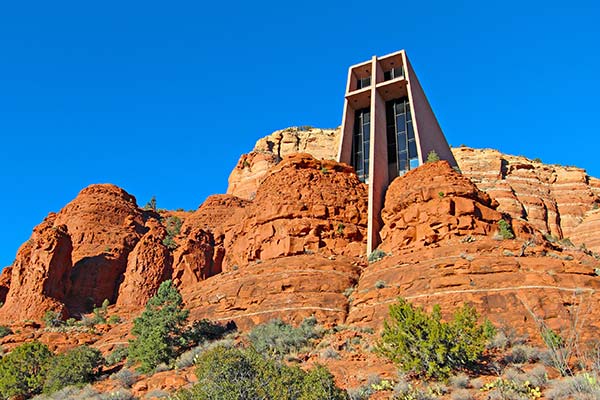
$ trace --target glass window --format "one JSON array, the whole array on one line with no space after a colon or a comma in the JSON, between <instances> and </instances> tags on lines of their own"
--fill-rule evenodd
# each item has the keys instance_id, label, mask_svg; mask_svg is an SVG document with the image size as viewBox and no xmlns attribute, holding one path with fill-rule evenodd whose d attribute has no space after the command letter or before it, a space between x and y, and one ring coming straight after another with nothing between
<instances>
[{"instance_id":1,"label":"glass window","mask_svg":"<svg viewBox=\"0 0 600 400\"><path fill-rule=\"evenodd\" d=\"M414 130L413 127L412 122L411 122L407 124L407 131L408 139L410 140L415 138L414 134Z\"/></svg>"},{"instance_id":2,"label":"glass window","mask_svg":"<svg viewBox=\"0 0 600 400\"><path fill-rule=\"evenodd\" d=\"M384 74L384 79L385 81L393 79L392 78L392 71L385 71Z\"/></svg>"},{"instance_id":3,"label":"glass window","mask_svg":"<svg viewBox=\"0 0 600 400\"><path fill-rule=\"evenodd\" d=\"M410 169L414 169L418 167L419 166L419 162L417 158L411 158L410 161Z\"/></svg>"},{"instance_id":4,"label":"glass window","mask_svg":"<svg viewBox=\"0 0 600 400\"><path fill-rule=\"evenodd\" d=\"M413 158L418 156L416 144L417 143L413 140L409 140L408 143L408 148L409 158Z\"/></svg>"},{"instance_id":5,"label":"glass window","mask_svg":"<svg viewBox=\"0 0 600 400\"><path fill-rule=\"evenodd\" d=\"M400 114L396 116L396 121L397 131L406 131L406 125L405 114Z\"/></svg>"},{"instance_id":6,"label":"glass window","mask_svg":"<svg viewBox=\"0 0 600 400\"><path fill-rule=\"evenodd\" d=\"M370 86L371 82L371 78L369 75L369 77L357 79L357 90L360 89Z\"/></svg>"}]
</instances>

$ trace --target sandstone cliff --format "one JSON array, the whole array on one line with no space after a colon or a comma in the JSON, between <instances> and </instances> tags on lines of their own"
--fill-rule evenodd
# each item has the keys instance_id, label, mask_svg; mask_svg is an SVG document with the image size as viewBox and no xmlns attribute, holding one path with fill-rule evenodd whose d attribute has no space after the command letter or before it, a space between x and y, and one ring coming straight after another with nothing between
<instances>
[{"instance_id":1,"label":"sandstone cliff","mask_svg":"<svg viewBox=\"0 0 600 400\"><path fill-rule=\"evenodd\" d=\"M242 155L236 166L230 175L227 193L246 199L251 199L256 195L256 191L262 179L270 168L278 163L284 156L295 153L308 153L317 159L332 160L336 158L339 144L339 129L320 129L309 127L290 127L273 133L257 141L254 148L250 153Z\"/></svg>"},{"instance_id":2,"label":"sandstone cliff","mask_svg":"<svg viewBox=\"0 0 600 400\"><path fill-rule=\"evenodd\" d=\"M507 155L491 149L473 149L466 146L451 149L462 172L481 190L487 193L499 203L498 211L508 213L514 218L524 219L537 229L557 240L568 238L577 246L585 245L589 249L600 252L600 235L594 234L600 227L600 180L589 176L584 169L546 164L520 156ZM259 140L251 152L242 156L229 178L228 192L244 198L249 198L255 195L259 183L266 175L267 171L279 162L282 154L292 151L303 151L321 159L336 159L341 130L311 130L303 133L296 128L288 128Z\"/></svg>"}]
</instances>

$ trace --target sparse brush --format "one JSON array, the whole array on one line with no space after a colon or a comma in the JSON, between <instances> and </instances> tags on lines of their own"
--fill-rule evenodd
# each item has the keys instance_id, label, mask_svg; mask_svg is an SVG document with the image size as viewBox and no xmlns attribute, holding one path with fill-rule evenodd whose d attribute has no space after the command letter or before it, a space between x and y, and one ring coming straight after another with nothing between
<instances>
[{"instance_id":1,"label":"sparse brush","mask_svg":"<svg viewBox=\"0 0 600 400\"><path fill-rule=\"evenodd\" d=\"M458 389L462 389L466 388L469 384L469 376L464 373L460 373L450 378L450 383L453 387Z\"/></svg>"},{"instance_id":2,"label":"sparse brush","mask_svg":"<svg viewBox=\"0 0 600 400\"><path fill-rule=\"evenodd\" d=\"M111 379L119 381L122 386L126 388L131 387L138 379L140 375L136 372L124 368L119 371L115 373L110 376Z\"/></svg>"},{"instance_id":3,"label":"sparse brush","mask_svg":"<svg viewBox=\"0 0 600 400\"><path fill-rule=\"evenodd\" d=\"M452 392L451 397L452 400L471 400L474 398L473 397L469 390L465 389L459 389L457 390Z\"/></svg>"}]
</instances>

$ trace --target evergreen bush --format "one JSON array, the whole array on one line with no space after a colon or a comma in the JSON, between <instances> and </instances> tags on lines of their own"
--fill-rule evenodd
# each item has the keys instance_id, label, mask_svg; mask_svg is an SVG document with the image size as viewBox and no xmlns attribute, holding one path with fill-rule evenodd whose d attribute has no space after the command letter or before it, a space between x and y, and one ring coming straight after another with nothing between
<instances>
[{"instance_id":1,"label":"evergreen bush","mask_svg":"<svg viewBox=\"0 0 600 400\"><path fill-rule=\"evenodd\" d=\"M30 396L41 392L46 378L48 367L53 355L46 345L36 341L19 345L0 360L0 396L5 399L15 396Z\"/></svg>"},{"instance_id":2,"label":"evergreen bush","mask_svg":"<svg viewBox=\"0 0 600 400\"><path fill-rule=\"evenodd\" d=\"M128 354L130 362L140 362L139 372L148 373L161 363L167 363L174 358L186 343L182 333L189 314L189 310L184 310L181 295L169 279L161 284L156 295L149 300L143 313L134 320L134 326L131 332L136 338L130 341Z\"/></svg>"},{"instance_id":3,"label":"evergreen bush","mask_svg":"<svg viewBox=\"0 0 600 400\"><path fill-rule=\"evenodd\" d=\"M385 322L381 339L376 348L377 352L393 361L405 372L412 372L429 377L446 379L453 371L472 367L475 362L481 358L486 344L495 332L489 321L481 325L477 324L478 315L472 306L465 305L454 313L451 322L442 322L440 306L435 305L430 315L421 308L414 307L404 299L400 298L397 303L390 306L389 317Z\"/></svg>"},{"instance_id":4,"label":"evergreen bush","mask_svg":"<svg viewBox=\"0 0 600 400\"><path fill-rule=\"evenodd\" d=\"M178 392L173 398L184 400L228 400L251 399L290 400L344 400L348 399L346 392L336 387L331 374L323 366L318 366L307 372L303 372L300 368L286 365L276 361L264 358L254 349L242 349L218 346L204 353L198 358L196 373L199 383L191 389Z\"/></svg>"},{"instance_id":5,"label":"evergreen bush","mask_svg":"<svg viewBox=\"0 0 600 400\"><path fill-rule=\"evenodd\" d=\"M279 359L288 354L294 351L298 351L309 344L310 340L321 337L323 333L318 329L315 317L311 317L304 320L300 326L296 328L286 323L279 319L275 319L265 324L259 325L248 334L248 338L256 350L262 354L268 354Z\"/></svg>"},{"instance_id":6,"label":"evergreen bush","mask_svg":"<svg viewBox=\"0 0 600 400\"><path fill-rule=\"evenodd\" d=\"M50 364L44 385L44 393L53 393L67 386L75 385L77 386L92 382L100 365L102 364L103 360L101 353L96 349L84 345L70 350L55 357Z\"/></svg>"}]
</instances>

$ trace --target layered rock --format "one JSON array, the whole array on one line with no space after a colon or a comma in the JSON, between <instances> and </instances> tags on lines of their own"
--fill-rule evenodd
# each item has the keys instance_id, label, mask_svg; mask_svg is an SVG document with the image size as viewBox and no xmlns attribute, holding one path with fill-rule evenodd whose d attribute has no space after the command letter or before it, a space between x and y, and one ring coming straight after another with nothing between
<instances>
[{"instance_id":1,"label":"layered rock","mask_svg":"<svg viewBox=\"0 0 600 400\"><path fill-rule=\"evenodd\" d=\"M445 160L434 163L430 163L409 172L400 179L395 179L387 190L384 209L382 211L383 228L380 233L382 241L380 248L387 252L418 243L428 245L458 235L489 235L497 230L497 223L503 216L496 210L497 204L486 194L477 189L469 179L453 170Z\"/></svg>"},{"instance_id":2,"label":"layered rock","mask_svg":"<svg viewBox=\"0 0 600 400\"><path fill-rule=\"evenodd\" d=\"M327 258L317 254L293 256L265 261L217 275L196 285L183 288L182 293L185 302L191 309L191 317L195 319L207 318L223 322L232 320L242 330L275 318L281 318L288 322L298 324L305 318L314 315L320 323L328 325L344 323L347 313L347 300L343 292L356 284L360 271L360 266L354 259L342 256L334 258Z\"/></svg>"},{"instance_id":3,"label":"layered rock","mask_svg":"<svg viewBox=\"0 0 600 400\"><path fill-rule=\"evenodd\" d=\"M10 283L12 275L12 268L13 267L9 266L3 269L0 275L0 302L5 303L8 292L10 287Z\"/></svg>"},{"instance_id":4,"label":"layered rock","mask_svg":"<svg viewBox=\"0 0 600 400\"><path fill-rule=\"evenodd\" d=\"M225 236L225 268L246 265L253 260L262 260L305 253L322 252L326 254L342 254L355 256L363 254L364 250L367 224L367 195L366 186L360 182L350 166L330 161L320 161L307 154L298 154L287 157L271 170L258 189L255 199L233 216L238 222Z\"/></svg>"},{"instance_id":5,"label":"layered rock","mask_svg":"<svg viewBox=\"0 0 600 400\"><path fill-rule=\"evenodd\" d=\"M509 213L514 218L524 218L534 227L559 239L575 235L578 241L584 238L595 224L591 223L578 228L588 216L588 212L597 207L600 202L598 191L598 180L588 176L584 169L543 164L520 156L509 156L492 149L473 149L466 147L452 148L457 162L463 174L470 178L478 187L499 202L498 211ZM600 251L600 247L594 249Z\"/></svg>"},{"instance_id":6,"label":"layered rock","mask_svg":"<svg viewBox=\"0 0 600 400\"><path fill-rule=\"evenodd\" d=\"M150 219L147 224L149 230L137 243L129 254L126 268L123 274L123 281L119 287L117 305L121 307L134 308L143 308L151 296L155 294L162 282L170 278L172 274L173 257L169 250L163 243L167 233L165 228L155 219Z\"/></svg>"},{"instance_id":7,"label":"layered rock","mask_svg":"<svg viewBox=\"0 0 600 400\"><path fill-rule=\"evenodd\" d=\"M293 127L277 131L268 136L258 140L252 152L242 155L236 166L229 176L229 185L226 193L245 199L252 199L256 194L258 187L270 168L277 164L287 155L295 153L307 153L318 159L331 160L336 159L340 136L340 129L319 129L307 127Z\"/></svg>"},{"instance_id":8,"label":"layered rock","mask_svg":"<svg viewBox=\"0 0 600 400\"><path fill-rule=\"evenodd\" d=\"M73 310L83 310L93 304L99 305L107 298L112 304L116 299L119 279L127 267L127 257L145 231L142 211L138 208L134 197L115 185L102 184L89 186L80 192L78 196L58 213L55 224L66 224L73 243L71 282L71 289L68 294L69 308Z\"/></svg>"},{"instance_id":9,"label":"layered rock","mask_svg":"<svg viewBox=\"0 0 600 400\"><path fill-rule=\"evenodd\" d=\"M39 225L35 228L31 237L19 250L15 261L11 269L10 286L0 316L1 321L13 323L27 319L37 319L48 310L54 310L66 315L67 313L63 303L70 289L70 282L72 242L65 225L55 225L55 215L51 214Z\"/></svg>"},{"instance_id":10,"label":"layered rock","mask_svg":"<svg viewBox=\"0 0 600 400\"><path fill-rule=\"evenodd\" d=\"M389 188L383 212L384 225L381 248L389 255L365 269L354 292L347 323L381 328L390 304L400 296L427 307L437 302L448 313L466 302L470 303L499 326L509 326L529 335L533 340L539 340L539 325L541 320L554 329L567 329L575 313L587 314L600 305L600 279L593 273L597 260L583 251L569 251L549 242L526 222L513 220L516 239L504 240L496 234L497 220L503 216L493 209L498 205L465 178L452 170L446 162L425 165L395 180ZM581 330L587 339L599 332L600 324L596 318L587 318Z\"/></svg>"}]
</instances>

